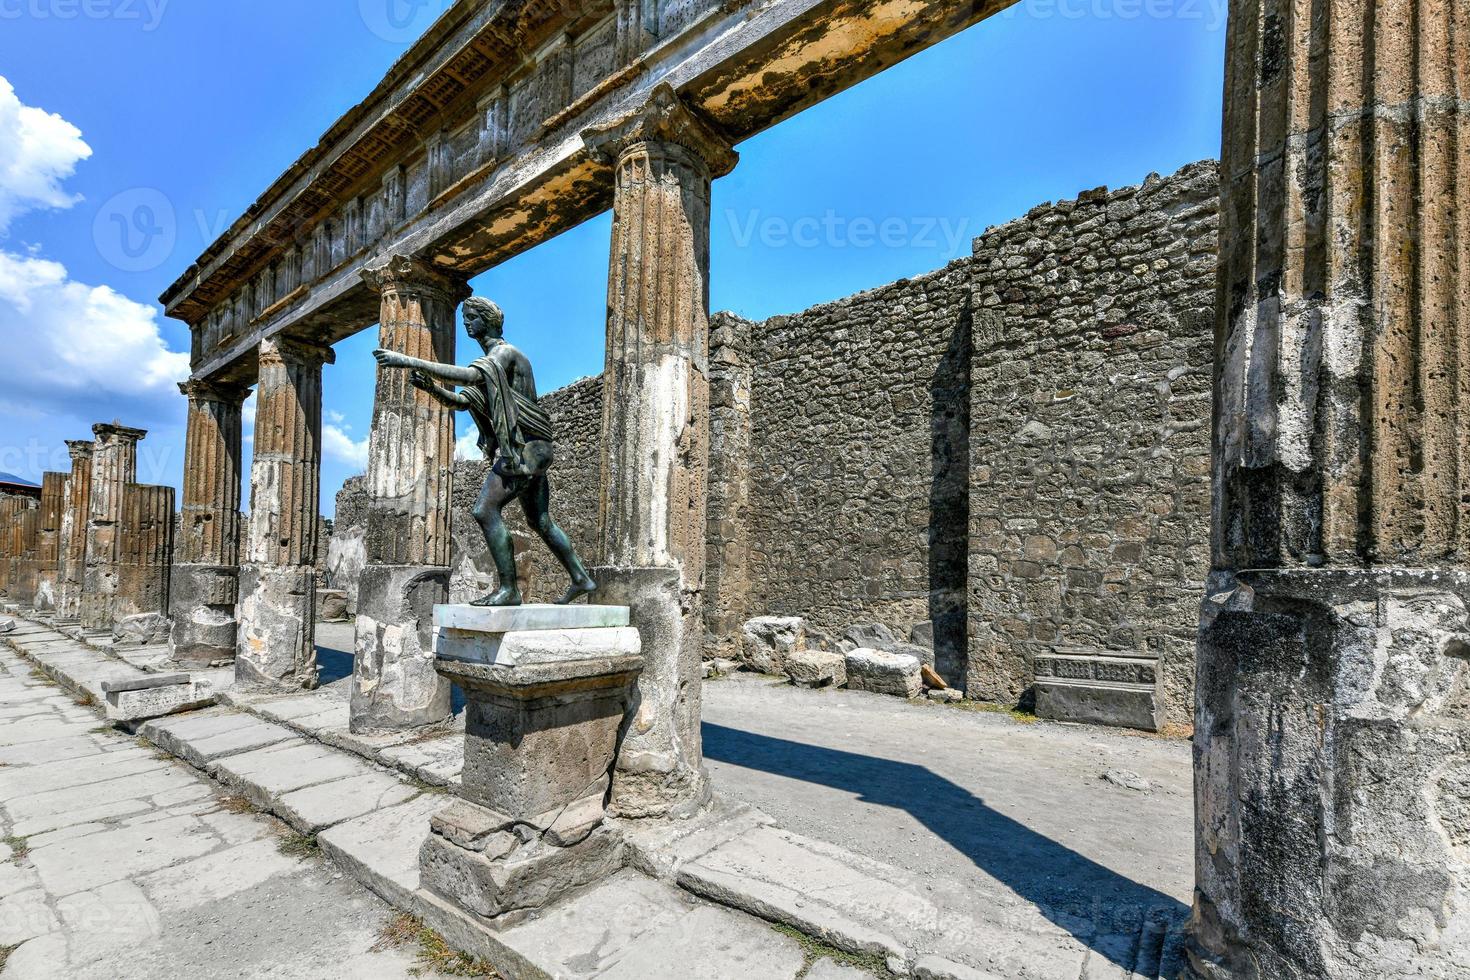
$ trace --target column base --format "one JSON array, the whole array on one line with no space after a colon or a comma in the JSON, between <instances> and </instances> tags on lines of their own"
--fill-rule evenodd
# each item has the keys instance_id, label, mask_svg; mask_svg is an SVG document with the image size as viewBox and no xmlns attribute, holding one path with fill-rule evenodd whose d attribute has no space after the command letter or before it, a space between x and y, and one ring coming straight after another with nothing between
<instances>
[{"instance_id":1,"label":"column base","mask_svg":"<svg viewBox=\"0 0 1470 980\"><path fill-rule=\"evenodd\" d=\"M305 566L263 566L243 565L239 573L239 615L235 667L236 684L285 690L310 689L316 687L318 676L314 641L315 569Z\"/></svg>"},{"instance_id":2,"label":"column base","mask_svg":"<svg viewBox=\"0 0 1470 980\"><path fill-rule=\"evenodd\" d=\"M433 608L448 600L449 569L435 566L367 564L359 580L353 679L351 693L350 731L357 733L410 729L441 722L452 716L452 685L435 671L433 647Z\"/></svg>"},{"instance_id":3,"label":"column base","mask_svg":"<svg viewBox=\"0 0 1470 980\"><path fill-rule=\"evenodd\" d=\"M170 588L172 626L170 637L171 657L180 663L202 666L235 660L238 642L236 611L239 594L239 567L197 564L180 564L173 567Z\"/></svg>"},{"instance_id":4,"label":"column base","mask_svg":"<svg viewBox=\"0 0 1470 980\"><path fill-rule=\"evenodd\" d=\"M1217 575L1204 604L1198 662L1196 730L1197 886L1188 947L1191 975L1206 980L1258 980L1263 977L1359 979L1405 975L1451 976L1464 967L1464 936L1470 935L1470 608L1470 575L1420 570L1295 570Z\"/></svg>"},{"instance_id":5,"label":"column base","mask_svg":"<svg viewBox=\"0 0 1470 980\"><path fill-rule=\"evenodd\" d=\"M620 749L613 778L610 811L622 818L689 817L701 810L711 799L711 785L702 761L701 694L704 633L699 597L683 590L680 570L669 568L600 567L590 571L600 588L593 598L599 603L630 607L632 624L640 633L645 664L637 683L631 718Z\"/></svg>"},{"instance_id":6,"label":"column base","mask_svg":"<svg viewBox=\"0 0 1470 980\"><path fill-rule=\"evenodd\" d=\"M83 628L90 631L111 631L114 619L114 603L117 586L117 569L112 566L89 566L86 571L80 598L80 618Z\"/></svg>"}]
</instances>

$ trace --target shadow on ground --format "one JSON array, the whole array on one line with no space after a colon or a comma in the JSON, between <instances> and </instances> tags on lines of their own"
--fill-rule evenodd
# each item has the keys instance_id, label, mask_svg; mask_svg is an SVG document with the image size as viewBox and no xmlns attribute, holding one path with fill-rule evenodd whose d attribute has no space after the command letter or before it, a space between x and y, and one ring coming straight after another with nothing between
<instances>
[{"instance_id":1,"label":"shadow on ground","mask_svg":"<svg viewBox=\"0 0 1470 980\"><path fill-rule=\"evenodd\" d=\"M1133 969L1133 956L1113 942L1103 942L1110 934L1135 932L1143 920L1172 923L1185 919L1189 910L1175 898L1131 880L986 805L983 799L923 766L786 740L707 723L703 727L705 757L713 760L839 789L856 795L862 802L904 810L964 855L981 870L1036 907L1042 915L1124 969Z\"/></svg>"}]
</instances>

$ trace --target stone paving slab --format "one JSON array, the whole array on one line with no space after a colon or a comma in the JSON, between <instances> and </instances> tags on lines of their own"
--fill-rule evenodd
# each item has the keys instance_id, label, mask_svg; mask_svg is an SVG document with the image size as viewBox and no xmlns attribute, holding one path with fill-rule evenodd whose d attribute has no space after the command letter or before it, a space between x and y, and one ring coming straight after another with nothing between
<instances>
[{"instance_id":1,"label":"stone paving slab","mask_svg":"<svg viewBox=\"0 0 1470 980\"><path fill-rule=\"evenodd\" d=\"M452 799L446 795L426 794L413 800L338 824L318 835L318 844L325 853L383 899L400 908L414 908L413 894L419 889L419 852L430 831L429 817L451 804Z\"/></svg>"},{"instance_id":2,"label":"stone paving slab","mask_svg":"<svg viewBox=\"0 0 1470 980\"><path fill-rule=\"evenodd\" d=\"M380 772L367 773L285 794L277 802L273 812L303 834L313 835L334 825L406 802L420 795L418 789L394 775Z\"/></svg>"},{"instance_id":3,"label":"stone paving slab","mask_svg":"<svg viewBox=\"0 0 1470 980\"><path fill-rule=\"evenodd\" d=\"M293 791L373 772L372 767L351 755L310 742L295 741L224 758L209 765L209 773L264 809L273 810L280 797Z\"/></svg>"},{"instance_id":4,"label":"stone paving slab","mask_svg":"<svg viewBox=\"0 0 1470 980\"><path fill-rule=\"evenodd\" d=\"M140 730L140 734L163 749L201 769L208 769L210 763L236 755L291 742L305 744L299 735L287 728L260 720L251 715L217 708L216 713L189 715L147 722Z\"/></svg>"}]
</instances>

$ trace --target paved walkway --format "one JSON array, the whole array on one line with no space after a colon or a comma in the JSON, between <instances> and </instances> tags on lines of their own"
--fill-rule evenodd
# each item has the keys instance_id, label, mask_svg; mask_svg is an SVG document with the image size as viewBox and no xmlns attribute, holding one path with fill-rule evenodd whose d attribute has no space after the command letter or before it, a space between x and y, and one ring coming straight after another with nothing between
<instances>
[{"instance_id":1,"label":"paved walkway","mask_svg":"<svg viewBox=\"0 0 1470 980\"><path fill-rule=\"evenodd\" d=\"M0 651L0 825L8 845L0 851L0 976L4 980L116 978L407 978L415 962L411 950L371 951L392 913L387 905L318 856L283 853L280 822L227 804L213 783L147 744L101 725L96 713L31 674L31 667L9 651Z\"/></svg>"},{"instance_id":2,"label":"paved walkway","mask_svg":"<svg viewBox=\"0 0 1470 980\"><path fill-rule=\"evenodd\" d=\"M330 679L336 630L322 637L329 682L316 692L273 696L226 691L219 707L147 723L139 735L317 842L330 863L397 909L407 910L509 975L652 980L847 980L910 974L922 980L1150 980L1175 974L1188 885L1188 746L1081 727L1019 724L1009 718L849 692L808 692L745 677L706 684L706 747L719 801L694 822L622 822L630 867L605 883L509 928L489 932L419 886L417 856L432 814L459 782L464 736L456 729L365 738L348 731L345 681ZM0 695L0 712L15 712L36 774L8 788L0 768L0 805L31 852L14 866L36 875L14 883L16 893L34 893L38 936L13 954L13 970L35 971L57 954L91 957L62 976L169 976L179 963L204 958L193 974L208 976L214 945L229 951L226 968L280 951L269 938L279 933L292 950L302 928L321 936L320 917L303 917L291 896L321 890L321 882L285 882L295 865L215 873L204 861L254 848L281 859L268 819L221 811L209 782L129 739L98 731L94 715L30 680L7 654L17 704ZM40 625L28 623L1 639L72 691L96 691L102 680L139 669ZM310 958L250 967L249 976L397 975L403 964L368 953L385 910L339 878L338 887L378 910L378 924L357 923L338 961L292 973ZM154 913L113 915L131 923L125 964L84 933L90 919L60 910L75 894L92 893L83 910L137 899ZM174 865L191 866L198 907L211 907L213 934L187 906L177 928L152 893ZM46 852L67 855L78 849L79 881L48 881ZM820 960L835 947L868 967L861 972ZM813 938L804 947L764 923L776 922ZM258 828L237 840L225 837L215 822ZM63 815L54 829L25 823L45 811ZM216 879L239 891L223 901L208 890ZM166 832L141 839L136 822Z\"/></svg>"},{"instance_id":3,"label":"paved walkway","mask_svg":"<svg viewBox=\"0 0 1470 980\"><path fill-rule=\"evenodd\" d=\"M809 691L746 674L704 684L704 753L719 793L757 806L784 827L905 869L928 880L951 881L981 893L1013 894L1036 904L1091 916L1097 903L1139 905L1186 914L1193 886L1192 761L1190 743L1088 726L1018 722L1009 716L850 691Z\"/></svg>"}]
</instances>

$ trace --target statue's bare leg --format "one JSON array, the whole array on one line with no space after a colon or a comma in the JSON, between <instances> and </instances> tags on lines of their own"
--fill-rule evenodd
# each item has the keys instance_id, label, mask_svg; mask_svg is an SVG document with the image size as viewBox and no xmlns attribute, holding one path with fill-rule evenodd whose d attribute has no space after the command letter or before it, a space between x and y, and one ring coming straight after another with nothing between
<instances>
[{"instance_id":1,"label":"statue's bare leg","mask_svg":"<svg viewBox=\"0 0 1470 980\"><path fill-rule=\"evenodd\" d=\"M519 586L512 541L501 512L503 507L518 495L525 484L518 486L506 480L492 469L488 475L473 514L481 528L498 574L499 589L471 604L477 606L520 606L523 601Z\"/></svg>"},{"instance_id":2,"label":"statue's bare leg","mask_svg":"<svg viewBox=\"0 0 1470 980\"><path fill-rule=\"evenodd\" d=\"M596 591L597 583L593 580L575 551L568 537L550 516L550 485L548 477L544 475L533 478L520 499L529 523L565 569L571 579L571 585L556 604L566 605L583 596L589 595Z\"/></svg>"}]
</instances>

